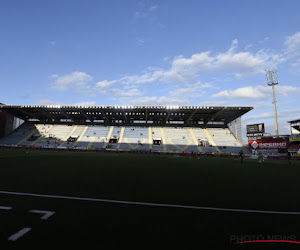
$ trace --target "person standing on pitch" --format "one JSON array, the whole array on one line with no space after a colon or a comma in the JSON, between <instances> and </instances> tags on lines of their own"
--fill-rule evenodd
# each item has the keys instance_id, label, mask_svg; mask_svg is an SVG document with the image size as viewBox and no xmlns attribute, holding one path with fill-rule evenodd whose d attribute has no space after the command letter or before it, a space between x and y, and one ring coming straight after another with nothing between
<instances>
[{"instance_id":1,"label":"person standing on pitch","mask_svg":"<svg viewBox=\"0 0 300 250\"><path fill-rule=\"evenodd\" d=\"M243 152L242 149L239 153L240 159L242 164L243 160Z\"/></svg>"},{"instance_id":2,"label":"person standing on pitch","mask_svg":"<svg viewBox=\"0 0 300 250\"><path fill-rule=\"evenodd\" d=\"M288 163L291 164L291 153L288 151L287 153Z\"/></svg>"}]
</instances>

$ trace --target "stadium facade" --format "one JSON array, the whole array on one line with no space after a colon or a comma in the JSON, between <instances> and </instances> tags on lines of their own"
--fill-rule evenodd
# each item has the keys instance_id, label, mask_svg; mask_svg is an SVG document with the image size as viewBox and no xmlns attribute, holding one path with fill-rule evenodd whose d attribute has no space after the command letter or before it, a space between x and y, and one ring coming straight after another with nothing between
<instances>
[{"instance_id":1,"label":"stadium facade","mask_svg":"<svg viewBox=\"0 0 300 250\"><path fill-rule=\"evenodd\" d=\"M296 119L296 120L289 121L291 130L291 136L289 139L290 143L288 151L293 154L300 156L300 119Z\"/></svg>"},{"instance_id":2,"label":"stadium facade","mask_svg":"<svg viewBox=\"0 0 300 250\"><path fill-rule=\"evenodd\" d=\"M25 147L64 148L92 149L103 150L134 150L168 152L228 153L237 153L242 149L247 151L242 142L241 116L253 109L252 107L201 106L72 106L50 105L10 105L0 104L0 144L5 145Z\"/></svg>"}]
</instances>

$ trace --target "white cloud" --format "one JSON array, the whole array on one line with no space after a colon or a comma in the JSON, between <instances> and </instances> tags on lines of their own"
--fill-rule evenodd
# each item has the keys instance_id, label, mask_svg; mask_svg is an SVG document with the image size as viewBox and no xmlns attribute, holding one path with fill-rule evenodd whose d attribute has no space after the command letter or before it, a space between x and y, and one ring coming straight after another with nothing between
<instances>
[{"instance_id":1,"label":"white cloud","mask_svg":"<svg viewBox=\"0 0 300 250\"><path fill-rule=\"evenodd\" d=\"M193 54L190 58L186 58L182 57L174 59L173 61L170 69L166 71L159 71L162 73L158 75L162 78L159 80L165 80L169 82L176 83L185 83L189 82L195 78L198 73L210 71L213 65L213 62L214 58L210 56L210 52L208 50L207 52L203 52L195 54Z\"/></svg>"},{"instance_id":2,"label":"white cloud","mask_svg":"<svg viewBox=\"0 0 300 250\"><path fill-rule=\"evenodd\" d=\"M92 93L91 88L89 84L92 81L93 77L84 72L70 72L72 73L66 75L60 76L56 75L54 83L53 82L52 87L58 90L63 91L75 89L76 91L83 92L90 94Z\"/></svg>"},{"instance_id":3,"label":"white cloud","mask_svg":"<svg viewBox=\"0 0 300 250\"><path fill-rule=\"evenodd\" d=\"M230 52L226 52L228 53L223 53L218 55L216 58L217 59L215 65L218 68L225 71L230 72L237 78L240 78L246 76L264 72L264 68L266 64L267 60L267 58L264 54L260 53L254 55L249 52L240 52L236 53Z\"/></svg>"},{"instance_id":4,"label":"white cloud","mask_svg":"<svg viewBox=\"0 0 300 250\"><path fill-rule=\"evenodd\" d=\"M281 54L268 53L262 49L256 53L252 53L247 51L236 52L238 45L238 40L236 39L232 41L232 44L228 51L224 53L219 53L215 58L215 65L216 69L222 70L234 75L237 78L253 75L264 72L265 67L275 64L283 60Z\"/></svg>"},{"instance_id":5,"label":"white cloud","mask_svg":"<svg viewBox=\"0 0 300 250\"><path fill-rule=\"evenodd\" d=\"M213 55L211 51L207 51L193 54L189 57L179 56L175 57L172 61L169 69L153 68L148 69L145 73L134 75L128 75L118 79L101 81L99 84L103 87L118 83L125 84L137 84L157 82L179 83L186 84L196 80L201 75L209 73L216 73L220 72L232 75L237 78L240 78L261 73L264 73L264 69L269 66L283 61L284 60L280 54L269 53L265 51L261 50L256 53L252 53L247 51L236 52L238 45L238 40L234 39L230 47L226 52Z\"/></svg>"},{"instance_id":6,"label":"white cloud","mask_svg":"<svg viewBox=\"0 0 300 250\"><path fill-rule=\"evenodd\" d=\"M233 41L232 39L231 45L230 49L229 47L228 53L235 53L233 52L237 49L238 45L238 39L234 39Z\"/></svg>"},{"instance_id":7,"label":"white cloud","mask_svg":"<svg viewBox=\"0 0 300 250\"><path fill-rule=\"evenodd\" d=\"M86 101L74 103L68 104L52 100L48 99L41 99L38 101L38 105L66 105L83 106L92 106L96 104L96 102L94 101Z\"/></svg>"},{"instance_id":8,"label":"white cloud","mask_svg":"<svg viewBox=\"0 0 300 250\"><path fill-rule=\"evenodd\" d=\"M249 44L245 46L244 49L246 51L253 47L253 44Z\"/></svg>"},{"instance_id":9,"label":"white cloud","mask_svg":"<svg viewBox=\"0 0 300 250\"><path fill-rule=\"evenodd\" d=\"M292 35L287 37L285 41L286 51L286 56L290 58L300 56L300 32L296 32L296 33Z\"/></svg>"},{"instance_id":10,"label":"white cloud","mask_svg":"<svg viewBox=\"0 0 300 250\"><path fill-rule=\"evenodd\" d=\"M292 93L296 94L299 93L300 95L300 88L292 86L283 86L279 85L275 87L276 89L276 94L279 95L283 96L287 96ZM271 92L271 90L268 91Z\"/></svg>"},{"instance_id":11,"label":"white cloud","mask_svg":"<svg viewBox=\"0 0 300 250\"><path fill-rule=\"evenodd\" d=\"M135 105L187 105L187 101L182 99L176 98L172 98L164 96L150 96L146 97L143 97L139 98L131 99L130 100L126 99L126 104Z\"/></svg>"},{"instance_id":12,"label":"white cloud","mask_svg":"<svg viewBox=\"0 0 300 250\"><path fill-rule=\"evenodd\" d=\"M279 117L289 117L293 118L297 117L295 118L297 119L300 113L300 108L296 108L298 109L290 109L282 111L281 110L278 114Z\"/></svg>"},{"instance_id":13,"label":"white cloud","mask_svg":"<svg viewBox=\"0 0 300 250\"><path fill-rule=\"evenodd\" d=\"M140 75L133 75L125 76L119 79L109 81L105 80L97 83L98 87L107 87L117 83L126 84L136 84L151 83L157 81L163 81L173 83L187 83L194 79L196 75L201 72L209 71L213 59L209 55L210 52L202 52L204 53L194 54L190 58L176 57L172 62L171 68L169 70L165 70L156 68L149 68L147 72Z\"/></svg>"},{"instance_id":14,"label":"white cloud","mask_svg":"<svg viewBox=\"0 0 300 250\"><path fill-rule=\"evenodd\" d=\"M255 120L259 122L264 121L262 120L272 118L274 117L274 113L270 112L266 112L262 113L254 115L248 116L247 114L247 116L243 118L243 122L252 121L250 120Z\"/></svg>"},{"instance_id":15,"label":"white cloud","mask_svg":"<svg viewBox=\"0 0 300 250\"><path fill-rule=\"evenodd\" d=\"M216 106L230 106L229 102L228 102L227 98L226 100L224 99L215 101L212 102L211 100L207 100L203 101L204 100L198 100L201 102L197 103L197 105L202 106L213 106L211 105ZM239 106L237 105L230 105L232 106Z\"/></svg>"},{"instance_id":16,"label":"white cloud","mask_svg":"<svg viewBox=\"0 0 300 250\"><path fill-rule=\"evenodd\" d=\"M233 90L224 90L212 95L214 97L237 98L248 99L261 99L266 97L266 88L268 87L256 86L257 87L247 86L249 87L244 87Z\"/></svg>"},{"instance_id":17,"label":"white cloud","mask_svg":"<svg viewBox=\"0 0 300 250\"><path fill-rule=\"evenodd\" d=\"M107 90L106 94L114 97L130 97L137 96L141 94L140 90L136 89L125 90L114 88L113 89Z\"/></svg>"},{"instance_id":18,"label":"white cloud","mask_svg":"<svg viewBox=\"0 0 300 250\"><path fill-rule=\"evenodd\" d=\"M150 5L149 11L153 11L157 9L158 7L158 5L152 5L151 7Z\"/></svg>"},{"instance_id":19,"label":"white cloud","mask_svg":"<svg viewBox=\"0 0 300 250\"><path fill-rule=\"evenodd\" d=\"M146 42L145 41L144 39L137 39L136 44L137 42L137 45L141 46L142 45Z\"/></svg>"},{"instance_id":20,"label":"white cloud","mask_svg":"<svg viewBox=\"0 0 300 250\"><path fill-rule=\"evenodd\" d=\"M269 102L265 102L264 100L260 101L256 101L253 106L254 106L254 108L255 110L268 108L273 107L273 104Z\"/></svg>"},{"instance_id":21,"label":"white cloud","mask_svg":"<svg viewBox=\"0 0 300 250\"><path fill-rule=\"evenodd\" d=\"M298 58L298 59L294 61L291 65L292 65L293 69L295 69L296 72L300 72L300 58Z\"/></svg>"},{"instance_id":22,"label":"white cloud","mask_svg":"<svg viewBox=\"0 0 300 250\"><path fill-rule=\"evenodd\" d=\"M270 38L269 37L265 37L265 38L257 42L261 44L269 40Z\"/></svg>"},{"instance_id":23,"label":"white cloud","mask_svg":"<svg viewBox=\"0 0 300 250\"><path fill-rule=\"evenodd\" d=\"M96 102L94 101L86 101L82 102L78 102L71 105L80 106L92 106L96 105Z\"/></svg>"},{"instance_id":24,"label":"white cloud","mask_svg":"<svg viewBox=\"0 0 300 250\"><path fill-rule=\"evenodd\" d=\"M92 81L93 77L84 72L73 72L62 76L56 75L52 75L53 81L52 87L60 91L73 90L88 94L100 93L114 97L138 96L142 94L139 88L140 84L164 83L169 84L173 84L177 89L172 88L169 92L170 97L175 99L180 96L180 97L188 99L196 95L200 95L205 92L205 88L199 81L201 77L203 79L208 77L212 74L217 75L223 75L227 80L233 77L240 78L258 74L264 74L264 69L273 64L283 62L287 59L280 54L272 53L270 51L260 50L256 52L244 51L238 51L238 40L234 39L227 51L219 53L214 53L210 51L206 51L193 54L189 57L182 56L177 56L173 60L165 59L170 61L170 68L160 68L150 67L140 74L126 75L117 79L107 80L102 80L96 83ZM214 94L213 97L221 97L247 99L262 99L268 97L271 92L271 88L264 86L247 86L231 90L227 89ZM298 32L287 38L285 43L286 49L289 52L297 50L300 43L300 32ZM294 91L299 92L298 88L290 86L282 86L280 85L276 87L276 94L286 96ZM143 9L149 11L149 7L141 4ZM300 64L300 59L294 61L294 64ZM212 87L211 85L206 87Z\"/></svg>"},{"instance_id":25,"label":"white cloud","mask_svg":"<svg viewBox=\"0 0 300 250\"><path fill-rule=\"evenodd\" d=\"M99 89L100 93L114 98L119 97L130 97L137 96L141 95L141 91L140 90L135 88L131 89L127 88L122 89L116 88L108 88L106 89Z\"/></svg>"},{"instance_id":26,"label":"white cloud","mask_svg":"<svg viewBox=\"0 0 300 250\"><path fill-rule=\"evenodd\" d=\"M272 95L272 91L271 87L265 86L245 86L247 87L238 88L234 90L224 90L212 95L212 97L235 98L244 99L263 99L271 95ZM276 93L277 95L286 96L291 93L299 92L300 94L300 88L295 87L291 86L276 86Z\"/></svg>"},{"instance_id":27,"label":"white cloud","mask_svg":"<svg viewBox=\"0 0 300 250\"><path fill-rule=\"evenodd\" d=\"M206 89L214 87L211 85L213 84L205 83L197 82L197 83L189 85L185 87L176 89L169 92L171 96L175 96L183 98L195 98L201 96L202 96L206 93L205 90Z\"/></svg>"},{"instance_id":28,"label":"white cloud","mask_svg":"<svg viewBox=\"0 0 300 250\"><path fill-rule=\"evenodd\" d=\"M117 82L115 81L110 81L104 80L102 81L101 81L97 83L96 84L96 88L101 88L99 89L104 88L109 87L109 86L114 84L115 83Z\"/></svg>"},{"instance_id":29,"label":"white cloud","mask_svg":"<svg viewBox=\"0 0 300 250\"><path fill-rule=\"evenodd\" d=\"M38 105L62 105L62 103L60 102L55 101L48 99L41 99L38 101Z\"/></svg>"},{"instance_id":30,"label":"white cloud","mask_svg":"<svg viewBox=\"0 0 300 250\"><path fill-rule=\"evenodd\" d=\"M247 121L252 120L262 121L266 119L274 119L274 112L266 112L262 113L249 116L248 114L244 119L243 117L243 121ZM296 109L289 109L283 110L277 113L279 119L280 118L284 118L285 121L289 120L288 118L294 119L293 118L293 117L297 117L299 115L300 111L300 109L298 108Z\"/></svg>"},{"instance_id":31,"label":"white cloud","mask_svg":"<svg viewBox=\"0 0 300 250\"><path fill-rule=\"evenodd\" d=\"M162 71L155 69L150 69L150 71L141 75L137 75L125 76L121 78L116 80L112 80L108 81L108 80L101 81L96 84L96 87L100 88L106 88L114 84L121 83L121 84L130 85L135 85L145 83L150 83L155 81L161 78L161 76L163 73Z\"/></svg>"},{"instance_id":32,"label":"white cloud","mask_svg":"<svg viewBox=\"0 0 300 250\"><path fill-rule=\"evenodd\" d=\"M300 66L300 32L297 32L292 35L287 37L286 37L284 45L285 45L285 53L284 55L286 60L290 60L291 62L292 69L296 72L300 72L299 68Z\"/></svg>"},{"instance_id":33,"label":"white cloud","mask_svg":"<svg viewBox=\"0 0 300 250\"><path fill-rule=\"evenodd\" d=\"M147 2L141 1L139 2L138 3L138 7L134 14L134 18L137 19L143 19L151 17L151 15L158 7L158 5L157 4L149 5Z\"/></svg>"}]
</instances>

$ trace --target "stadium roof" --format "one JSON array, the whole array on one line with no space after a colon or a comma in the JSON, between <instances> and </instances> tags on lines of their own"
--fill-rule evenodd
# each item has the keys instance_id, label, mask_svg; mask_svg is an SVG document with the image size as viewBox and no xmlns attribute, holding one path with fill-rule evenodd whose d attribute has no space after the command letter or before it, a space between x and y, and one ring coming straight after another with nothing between
<instances>
[{"instance_id":1,"label":"stadium roof","mask_svg":"<svg viewBox=\"0 0 300 250\"><path fill-rule=\"evenodd\" d=\"M9 113L21 119L30 121L36 119L43 123L57 123L62 122L85 123L94 123L101 122L106 125L114 124L115 125L146 125L150 124L157 125L165 125L198 126L225 125L243 115L254 108L252 107L210 106L75 106L53 105L0 105L0 109Z\"/></svg>"},{"instance_id":2,"label":"stadium roof","mask_svg":"<svg viewBox=\"0 0 300 250\"><path fill-rule=\"evenodd\" d=\"M295 119L297 120L288 121L288 123L296 123L300 122L300 119Z\"/></svg>"}]
</instances>

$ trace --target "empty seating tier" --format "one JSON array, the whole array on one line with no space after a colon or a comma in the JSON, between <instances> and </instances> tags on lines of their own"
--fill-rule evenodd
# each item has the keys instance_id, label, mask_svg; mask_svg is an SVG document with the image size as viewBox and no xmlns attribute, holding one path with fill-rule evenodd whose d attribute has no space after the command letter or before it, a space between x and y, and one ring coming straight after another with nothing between
<instances>
[{"instance_id":1,"label":"empty seating tier","mask_svg":"<svg viewBox=\"0 0 300 250\"><path fill-rule=\"evenodd\" d=\"M0 139L0 145L13 145L43 147L62 147L92 149L105 149L134 150L168 152L181 152L185 151L194 152L212 153L216 152L233 153L238 153L244 146L236 138L232 133L229 128L209 128L205 129L201 128L177 127L162 127L114 126L84 125L48 124L43 124L23 123L20 127L4 138ZM71 137L72 141L67 140Z\"/></svg>"}]
</instances>

